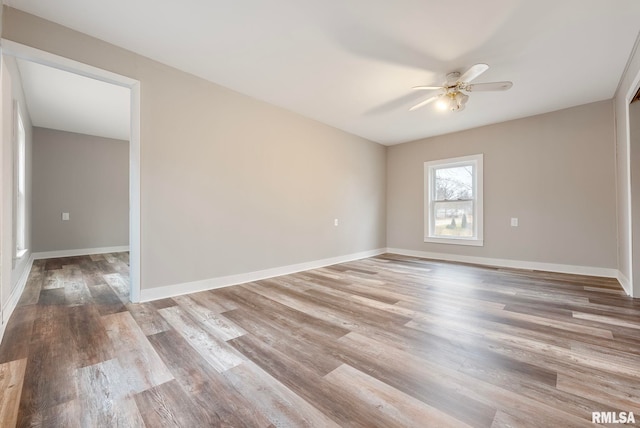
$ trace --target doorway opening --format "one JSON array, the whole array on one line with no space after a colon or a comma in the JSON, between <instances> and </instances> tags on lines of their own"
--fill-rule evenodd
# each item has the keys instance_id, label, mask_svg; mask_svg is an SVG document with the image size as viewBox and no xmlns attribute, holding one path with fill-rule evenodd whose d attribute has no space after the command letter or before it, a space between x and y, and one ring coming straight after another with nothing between
<instances>
[{"instance_id":1,"label":"doorway opening","mask_svg":"<svg viewBox=\"0 0 640 428\"><path fill-rule=\"evenodd\" d=\"M140 122L140 83L136 80L46 52L6 40L2 40L2 57L10 57L36 70L49 67L59 73L70 73L74 76L80 76L86 81L91 81L99 85L112 87L114 91L126 91L128 99L127 129L128 147L128 169L125 164L128 175L128 257L121 256L105 255L113 263L128 263L128 300L135 303L140 301ZM62 211L60 219L55 219L62 222L71 221L72 213ZM45 129L51 132L53 138L57 134L55 130ZM118 279L114 278L114 286L118 286ZM82 135L84 131L80 130L76 135ZM93 257L99 261L101 257ZM113 137L113 142L119 141ZM122 152L123 146L118 149Z\"/></svg>"}]
</instances>

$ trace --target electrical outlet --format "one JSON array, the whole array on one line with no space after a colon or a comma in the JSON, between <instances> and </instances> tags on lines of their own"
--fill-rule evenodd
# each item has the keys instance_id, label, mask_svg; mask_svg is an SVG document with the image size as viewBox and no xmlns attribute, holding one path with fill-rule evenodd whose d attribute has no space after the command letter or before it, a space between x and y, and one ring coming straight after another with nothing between
<instances>
[{"instance_id":1,"label":"electrical outlet","mask_svg":"<svg viewBox=\"0 0 640 428\"><path fill-rule=\"evenodd\" d=\"M334 220L334 226L338 226L339 225L339 221L336 217Z\"/></svg>"},{"instance_id":2,"label":"electrical outlet","mask_svg":"<svg viewBox=\"0 0 640 428\"><path fill-rule=\"evenodd\" d=\"M63 212L62 215L62 220L65 221L69 221L70 219L69 213L67 212Z\"/></svg>"},{"instance_id":3,"label":"electrical outlet","mask_svg":"<svg viewBox=\"0 0 640 428\"><path fill-rule=\"evenodd\" d=\"M514 227L518 227L518 218L511 218L511 226Z\"/></svg>"}]
</instances>

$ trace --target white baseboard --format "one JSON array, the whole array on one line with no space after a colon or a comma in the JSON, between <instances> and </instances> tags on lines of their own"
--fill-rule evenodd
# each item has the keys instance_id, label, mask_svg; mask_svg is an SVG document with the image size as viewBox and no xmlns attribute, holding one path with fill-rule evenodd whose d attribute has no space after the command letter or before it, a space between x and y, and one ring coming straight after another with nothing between
<instances>
[{"instance_id":1,"label":"white baseboard","mask_svg":"<svg viewBox=\"0 0 640 428\"><path fill-rule=\"evenodd\" d=\"M617 273L616 278L623 288L627 295L634 297L632 291L632 287L631 282L621 271L617 271Z\"/></svg>"},{"instance_id":2,"label":"white baseboard","mask_svg":"<svg viewBox=\"0 0 640 428\"><path fill-rule=\"evenodd\" d=\"M488 266L532 270L602 277L613 278L618 278L619 271L617 269L585 266L559 264L516 260L490 258L442 253L428 252L395 248L387 248L387 252L401 255L455 262L468 263Z\"/></svg>"},{"instance_id":3,"label":"white baseboard","mask_svg":"<svg viewBox=\"0 0 640 428\"><path fill-rule=\"evenodd\" d=\"M2 324L0 327L0 343L2 340L8 321L16 307L25 288L29 275L31 271L34 259L33 254L31 254L20 276L16 285L7 302L2 309Z\"/></svg>"},{"instance_id":4,"label":"white baseboard","mask_svg":"<svg viewBox=\"0 0 640 428\"><path fill-rule=\"evenodd\" d=\"M313 261L262 270L246 273L213 278L203 280L146 289L141 290L140 301L144 302L177 296L202 291L225 287L294 273L346 262L375 256L386 253L386 248L384 248Z\"/></svg>"},{"instance_id":5,"label":"white baseboard","mask_svg":"<svg viewBox=\"0 0 640 428\"><path fill-rule=\"evenodd\" d=\"M86 255L110 253L121 252L129 251L129 246L116 246L114 247L106 247L92 248L80 249L64 250L43 252L39 252L33 253L34 260L54 258L65 257L82 256Z\"/></svg>"}]
</instances>

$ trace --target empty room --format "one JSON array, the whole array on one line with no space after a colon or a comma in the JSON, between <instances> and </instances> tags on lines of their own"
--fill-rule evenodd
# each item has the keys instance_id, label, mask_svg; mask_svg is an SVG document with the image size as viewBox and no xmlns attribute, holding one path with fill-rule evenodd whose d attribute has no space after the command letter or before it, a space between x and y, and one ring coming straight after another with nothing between
<instances>
[{"instance_id":1,"label":"empty room","mask_svg":"<svg viewBox=\"0 0 640 428\"><path fill-rule=\"evenodd\" d=\"M157 1L3 0L0 31L0 321L0 427L520 427L640 426L640 227L640 2L629 0L350 1Z\"/></svg>"}]
</instances>

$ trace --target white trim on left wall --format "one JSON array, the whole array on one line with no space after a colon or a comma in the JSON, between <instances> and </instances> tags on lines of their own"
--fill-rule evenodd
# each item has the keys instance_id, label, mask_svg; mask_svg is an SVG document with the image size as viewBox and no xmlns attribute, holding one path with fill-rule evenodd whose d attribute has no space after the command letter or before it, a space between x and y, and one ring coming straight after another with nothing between
<instances>
[{"instance_id":1,"label":"white trim on left wall","mask_svg":"<svg viewBox=\"0 0 640 428\"><path fill-rule=\"evenodd\" d=\"M622 271L618 270L616 271L616 275L615 277L621 285L625 292L628 296L633 297L632 292L632 288L631 281L626 277Z\"/></svg>"},{"instance_id":2,"label":"white trim on left wall","mask_svg":"<svg viewBox=\"0 0 640 428\"><path fill-rule=\"evenodd\" d=\"M24 269L18 281L4 307L2 307L2 324L0 327L0 342L2 341L6 328L8 322L16 307L25 288L29 275L31 271L34 259L33 254L31 254L28 259L24 267Z\"/></svg>"}]
</instances>

